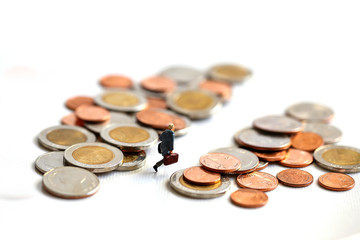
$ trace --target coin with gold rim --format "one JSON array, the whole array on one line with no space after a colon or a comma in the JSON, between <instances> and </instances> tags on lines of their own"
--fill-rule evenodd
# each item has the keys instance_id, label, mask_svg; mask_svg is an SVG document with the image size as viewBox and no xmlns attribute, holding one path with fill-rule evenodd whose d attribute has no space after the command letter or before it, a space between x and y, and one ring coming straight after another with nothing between
<instances>
[{"instance_id":1,"label":"coin with gold rim","mask_svg":"<svg viewBox=\"0 0 360 240\"><path fill-rule=\"evenodd\" d=\"M124 152L123 151L124 157L122 164L115 170L122 171L126 171L135 170L140 168L144 166L146 162L146 153L145 151L142 151L138 152Z\"/></svg>"},{"instance_id":2,"label":"coin with gold rim","mask_svg":"<svg viewBox=\"0 0 360 240\"><path fill-rule=\"evenodd\" d=\"M224 82L231 83L238 83L242 82L248 77L251 75L251 71L248 69L242 66L235 64L226 63L222 64L218 64L211 67L208 71L208 75L211 79Z\"/></svg>"},{"instance_id":3,"label":"coin with gold rim","mask_svg":"<svg viewBox=\"0 0 360 240\"><path fill-rule=\"evenodd\" d=\"M131 90L125 91L118 90L116 91L107 91L101 94L97 95L94 99L95 103L102 107L103 107L110 110L124 112L135 112L139 111L143 109L147 106L147 101L145 97L140 93L136 91L129 91Z\"/></svg>"},{"instance_id":4,"label":"coin with gold rim","mask_svg":"<svg viewBox=\"0 0 360 240\"><path fill-rule=\"evenodd\" d=\"M114 147L104 143L95 142L97 143L81 143L73 145L65 150L64 155L65 162L70 165L80 167L88 170L92 172L97 173L108 172L116 169L122 162L124 157L122 152L118 149Z\"/></svg>"}]
</instances>

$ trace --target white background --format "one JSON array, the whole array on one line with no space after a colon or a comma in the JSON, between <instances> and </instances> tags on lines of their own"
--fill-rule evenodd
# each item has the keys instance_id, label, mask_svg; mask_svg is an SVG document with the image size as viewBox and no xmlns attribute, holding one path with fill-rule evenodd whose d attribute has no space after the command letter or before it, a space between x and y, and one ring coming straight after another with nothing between
<instances>
[{"instance_id":1,"label":"white background","mask_svg":"<svg viewBox=\"0 0 360 240\"><path fill-rule=\"evenodd\" d=\"M317 178L326 171L314 165L305 168L314 176L314 183L309 187L298 189L281 186L268 194L270 200L266 206L258 209L246 209L235 206L229 200L230 193L238 189L233 177L231 190L220 198L205 200L190 199L177 194L168 185L169 176L177 170L197 165L200 156L215 148L234 145L233 134L238 130L250 125L255 118L271 114L282 114L289 105L301 101L319 102L332 108L336 112L332 124L342 130L344 136L339 144L359 147L359 105L360 21L358 1L136 1L8 1L0 2L0 213L1 239L22 239L35 237L41 239L121 239L126 237L132 239L204 239L208 238L235 239L339 239L344 238L359 239L360 227L360 173L350 174L356 181L355 189L345 192L333 192L322 189L317 183ZM118 73L128 75L138 82L168 66L176 64L187 65L203 70L218 62L233 62L249 67L255 74L244 84L234 87L233 98L219 113L206 120L193 122L192 129L186 136L176 139L175 150L180 156L178 164L162 167L156 175L151 166L161 158L155 147L148 151L147 165L142 170L131 172L113 172L99 176L101 183L99 192L90 198L79 200L66 200L53 197L42 190L41 177L34 169L34 160L45 151L36 144L36 136L42 129L58 124L61 118L70 112L64 106L65 99L78 95L93 96L101 92L97 79L109 73ZM285 167L272 165L263 171L275 175Z\"/></svg>"}]
</instances>

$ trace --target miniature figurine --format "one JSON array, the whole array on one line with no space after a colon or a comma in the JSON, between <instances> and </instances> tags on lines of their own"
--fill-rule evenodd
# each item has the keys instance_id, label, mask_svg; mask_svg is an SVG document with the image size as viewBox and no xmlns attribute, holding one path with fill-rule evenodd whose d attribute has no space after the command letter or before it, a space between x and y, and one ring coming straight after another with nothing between
<instances>
[{"instance_id":1,"label":"miniature figurine","mask_svg":"<svg viewBox=\"0 0 360 240\"><path fill-rule=\"evenodd\" d=\"M168 129L167 129L159 136L159 140L161 141L158 146L158 152L163 155L163 159L157 162L153 167L156 172L159 170L157 170L162 164L167 165L178 162L178 155L177 153L173 153L174 140L175 136L174 131L174 125L175 124L171 123L168 125Z\"/></svg>"}]
</instances>

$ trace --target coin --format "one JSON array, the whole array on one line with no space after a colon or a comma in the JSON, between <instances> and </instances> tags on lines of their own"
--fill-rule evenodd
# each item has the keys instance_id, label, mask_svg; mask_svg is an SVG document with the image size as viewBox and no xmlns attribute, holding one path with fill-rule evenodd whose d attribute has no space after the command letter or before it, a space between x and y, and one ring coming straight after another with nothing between
<instances>
[{"instance_id":1,"label":"coin","mask_svg":"<svg viewBox=\"0 0 360 240\"><path fill-rule=\"evenodd\" d=\"M101 130L100 134L101 138L105 141L120 148L121 150L133 152L147 149L151 147L156 143L158 139L158 135L156 131L152 129L139 126L135 124L124 124L112 123Z\"/></svg>"},{"instance_id":2,"label":"coin","mask_svg":"<svg viewBox=\"0 0 360 240\"><path fill-rule=\"evenodd\" d=\"M284 134L280 134L272 133L261 131L251 128L245 128L235 133L234 138L236 142L240 145L254 149L258 150L269 151L279 151L284 150L289 148L291 144L291 140L289 136Z\"/></svg>"},{"instance_id":3,"label":"coin","mask_svg":"<svg viewBox=\"0 0 360 240\"><path fill-rule=\"evenodd\" d=\"M235 157L239 160L240 160L240 168L236 169L235 171L229 172L227 173L234 174L241 174L250 172L255 171L259 164L259 160L257 156L251 152L245 149L234 147L227 147L223 148L220 148L212 150L211 153L223 153L231 155Z\"/></svg>"},{"instance_id":4,"label":"coin","mask_svg":"<svg viewBox=\"0 0 360 240\"><path fill-rule=\"evenodd\" d=\"M111 123L121 123L125 124L130 123L135 123L135 118L130 116L127 114L119 112L110 112L110 119L106 121L98 123L90 122L86 122L84 123L85 127L95 133L100 133L102 129L106 126Z\"/></svg>"},{"instance_id":5,"label":"coin","mask_svg":"<svg viewBox=\"0 0 360 240\"><path fill-rule=\"evenodd\" d=\"M196 167L191 167L185 170L183 174L184 179L188 182L192 184L199 185L210 185L215 184L221 181L221 174L213 172L208 171L203 168L199 166L194 166Z\"/></svg>"},{"instance_id":6,"label":"coin","mask_svg":"<svg viewBox=\"0 0 360 240\"><path fill-rule=\"evenodd\" d=\"M65 116L61 119L61 123L65 125L78 126L82 127L84 126L84 122L80 119L73 113L69 113L71 114Z\"/></svg>"},{"instance_id":7,"label":"coin","mask_svg":"<svg viewBox=\"0 0 360 240\"><path fill-rule=\"evenodd\" d=\"M235 204L242 207L251 208L255 208L264 206L268 202L268 198L267 194L261 191L252 189L239 189L231 194L230 197L231 201Z\"/></svg>"},{"instance_id":8,"label":"coin","mask_svg":"<svg viewBox=\"0 0 360 240\"><path fill-rule=\"evenodd\" d=\"M310 185L313 181L313 176L309 173L305 171L298 169L287 169L278 173L277 176L279 182L287 186L294 187L305 187Z\"/></svg>"},{"instance_id":9,"label":"coin","mask_svg":"<svg viewBox=\"0 0 360 240\"><path fill-rule=\"evenodd\" d=\"M229 83L220 82L208 80L207 81L203 81L198 88L210 91L217 95L223 101L229 101L232 95L232 90L231 85L227 84Z\"/></svg>"},{"instance_id":10,"label":"coin","mask_svg":"<svg viewBox=\"0 0 360 240\"><path fill-rule=\"evenodd\" d=\"M329 144L336 143L340 141L342 137L342 133L339 129L334 126L327 124L319 122L310 122L305 124L304 123L304 127L303 131L306 132L311 132L315 133L319 135L323 138L325 144Z\"/></svg>"},{"instance_id":11,"label":"coin","mask_svg":"<svg viewBox=\"0 0 360 240\"><path fill-rule=\"evenodd\" d=\"M241 165L240 160L233 156L229 154L217 152L212 152L204 155L200 157L200 164L206 169L210 171L222 173L231 172L236 170L240 168Z\"/></svg>"},{"instance_id":12,"label":"coin","mask_svg":"<svg viewBox=\"0 0 360 240\"><path fill-rule=\"evenodd\" d=\"M41 155L36 159L35 164L36 169L42 173L45 173L57 167L63 167L64 165L64 152L60 151L56 151L52 152L48 152L44 154Z\"/></svg>"},{"instance_id":13,"label":"coin","mask_svg":"<svg viewBox=\"0 0 360 240\"><path fill-rule=\"evenodd\" d=\"M94 98L94 100L98 105L103 107L109 110L115 111L126 112L136 112L144 109L147 105L147 101L145 97L141 94L138 92L134 91L116 90L118 91L113 90L115 91L108 91L98 95Z\"/></svg>"},{"instance_id":14,"label":"coin","mask_svg":"<svg viewBox=\"0 0 360 240\"><path fill-rule=\"evenodd\" d=\"M165 100L161 98L149 97L147 97L147 100L148 104L146 109L158 108L161 109L167 109L167 105Z\"/></svg>"},{"instance_id":15,"label":"coin","mask_svg":"<svg viewBox=\"0 0 360 240\"><path fill-rule=\"evenodd\" d=\"M169 78L174 80L180 87L197 87L200 82L204 79L204 73L192 67L184 66L171 66L161 71L159 75L165 76Z\"/></svg>"},{"instance_id":16,"label":"coin","mask_svg":"<svg viewBox=\"0 0 360 240\"><path fill-rule=\"evenodd\" d=\"M85 121L96 122L100 122L108 120L110 118L110 114L108 110L104 108L98 106L90 105L82 105L78 107L77 107L75 111L76 116L80 119Z\"/></svg>"},{"instance_id":17,"label":"coin","mask_svg":"<svg viewBox=\"0 0 360 240\"><path fill-rule=\"evenodd\" d=\"M255 119L253 122L253 126L258 129L265 131L277 133L284 133L289 134L296 133L302 130L303 126L302 125L299 121L289 117L272 115L273 116L267 116Z\"/></svg>"},{"instance_id":18,"label":"coin","mask_svg":"<svg viewBox=\"0 0 360 240\"><path fill-rule=\"evenodd\" d=\"M333 110L328 107L321 104L316 103L304 102L300 102L302 103L298 103L291 106L286 109L286 114L294 118L302 121L311 122L323 122L327 123L330 122L334 115L334 114Z\"/></svg>"},{"instance_id":19,"label":"coin","mask_svg":"<svg viewBox=\"0 0 360 240\"><path fill-rule=\"evenodd\" d=\"M237 184L241 187L245 188L254 189L266 192L267 191L271 191L275 189L278 185L279 183L277 179L277 178L270 174L262 172L258 172L254 171L256 172L246 173L248 174L239 175L236 180Z\"/></svg>"},{"instance_id":20,"label":"coin","mask_svg":"<svg viewBox=\"0 0 360 240\"><path fill-rule=\"evenodd\" d=\"M188 89L184 90L176 91L167 97L167 103L170 108L178 113L183 114L187 116L192 119L201 119L209 117L215 113L221 108L222 104L218 97L214 94L205 90L195 89L189 90Z\"/></svg>"},{"instance_id":21,"label":"coin","mask_svg":"<svg viewBox=\"0 0 360 240\"><path fill-rule=\"evenodd\" d=\"M259 164L255 170L253 171L259 171L264 169L268 166L269 162L265 161L259 160Z\"/></svg>"},{"instance_id":22,"label":"coin","mask_svg":"<svg viewBox=\"0 0 360 240\"><path fill-rule=\"evenodd\" d=\"M292 145L294 148L302 150L311 152L318 148L319 147L324 144L324 142L321 136L315 133L309 132L300 132L293 136L291 140L292 141Z\"/></svg>"},{"instance_id":23,"label":"coin","mask_svg":"<svg viewBox=\"0 0 360 240\"><path fill-rule=\"evenodd\" d=\"M123 159L123 153L118 149L114 147L104 143L95 142L97 143L83 143L75 144L66 149L64 153L64 158L67 164L74 166L83 168L95 173L109 172L116 169L122 163Z\"/></svg>"},{"instance_id":24,"label":"coin","mask_svg":"<svg viewBox=\"0 0 360 240\"><path fill-rule=\"evenodd\" d=\"M96 138L94 134L83 128L75 126L59 125L60 126L55 126L47 128L43 130L39 133L38 138L39 142L45 147L51 150L64 150L70 146L77 143L86 142L95 142Z\"/></svg>"},{"instance_id":25,"label":"coin","mask_svg":"<svg viewBox=\"0 0 360 240\"><path fill-rule=\"evenodd\" d=\"M118 75L112 74L114 75L108 75L101 78L99 82L102 87L109 88L114 88L129 89L133 87L133 80L130 78L122 75Z\"/></svg>"},{"instance_id":26,"label":"coin","mask_svg":"<svg viewBox=\"0 0 360 240\"><path fill-rule=\"evenodd\" d=\"M211 67L208 71L208 75L211 79L219 81L221 81L229 83L240 83L244 81L245 79L251 75L251 71L248 69L242 66L235 64L227 63L223 63L225 64L218 64L214 66Z\"/></svg>"},{"instance_id":27,"label":"coin","mask_svg":"<svg viewBox=\"0 0 360 240\"><path fill-rule=\"evenodd\" d=\"M322 175L321 175L318 180L319 185L329 190L336 191L346 191L351 189L355 186L355 182L353 178L345 174L339 173L326 173Z\"/></svg>"},{"instance_id":28,"label":"coin","mask_svg":"<svg viewBox=\"0 0 360 240\"><path fill-rule=\"evenodd\" d=\"M69 98L65 103L66 107L67 107L71 110L76 110L76 108L83 104L88 105L94 105L94 101L92 97L84 96L74 96L76 97Z\"/></svg>"},{"instance_id":29,"label":"coin","mask_svg":"<svg viewBox=\"0 0 360 240\"><path fill-rule=\"evenodd\" d=\"M123 152L124 156L124 158L122 164L115 170L122 171L126 171L135 170L140 168L144 166L146 162L146 155L145 151L141 151L137 152Z\"/></svg>"},{"instance_id":30,"label":"coin","mask_svg":"<svg viewBox=\"0 0 360 240\"><path fill-rule=\"evenodd\" d=\"M313 158L312 154L306 151L290 148L288 151L288 152L285 159L280 161L279 163L284 166L296 168L300 168L305 167L309 165L313 162Z\"/></svg>"},{"instance_id":31,"label":"coin","mask_svg":"<svg viewBox=\"0 0 360 240\"><path fill-rule=\"evenodd\" d=\"M360 149L352 147L347 146L335 145L325 145L315 150L314 154L314 158L319 166L332 171L339 172L349 173L354 172L360 172Z\"/></svg>"},{"instance_id":32,"label":"coin","mask_svg":"<svg viewBox=\"0 0 360 240\"><path fill-rule=\"evenodd\" d=\"M287 154L287 150L271 152L263 152L251 150L259 159L262 159L269 162L273 162L280 161L285 159Z\"/></svg>"},{"instance_id":33,"label":"coin","mask_svg":"<svg viewBox=\"0 0 360 240\"><path fill-rule=\"evenodd\" d=\"M150 91L164 93L168 93L173 92L176 88L176 82L170 78L163 76L153 76L142 80L140 83L141 87L145 89Z\"/></svg>"},{"instance_id":34,"label":"coin","mask_svg":"<svg viewBox=\"0 0 360 240\"><path fill-rule=\"evenodd\" d=\"M79 168L75 167L65 166L67 167L61 167L55 168L49 171L44 174L42 182L45 189L47 191L53 195L58 197L74 199L75 198L83 198L91 196L97 192L99 188L100 183L96 175L84 169Z\"/></svg>"},{"instance_id":35,"label":"coin","mask_svg":"<svg viewBox=\"0 0 360 240\"><path fill-rule=\"evenodd\" d=\"M230 187L230 180L226 177L221 176L221 181L215 184L211 185L204 186L191 184L187 182L183 179L183 172L186 170L184 169L175 172L171 175L170 180L170 186L176 191L181 194L189 197L198 198L212 198L219 197L225 194L226 192Z\"/></svg>"}]
</instances>

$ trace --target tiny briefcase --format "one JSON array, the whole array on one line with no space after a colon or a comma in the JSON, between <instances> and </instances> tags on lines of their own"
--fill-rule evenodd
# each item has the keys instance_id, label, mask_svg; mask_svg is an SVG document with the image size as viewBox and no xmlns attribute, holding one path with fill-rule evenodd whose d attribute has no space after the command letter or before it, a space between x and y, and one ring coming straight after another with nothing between
<instances>
[{"instance_id":1,"label":"tiny briefcase","mask_svg":"<svg viewBox=\"0 0 360 240\"><path fill-rule=\"evenodd\" d=\"M172 153L168 155L165 155L164 158L164 165L168 165L178 162L178 154L176 153Z\"/></svg>"}]
</instances>

